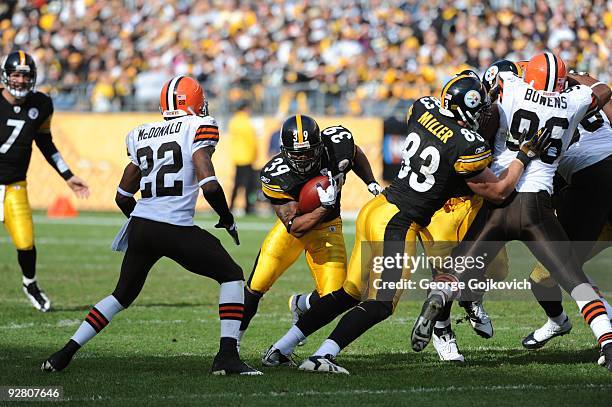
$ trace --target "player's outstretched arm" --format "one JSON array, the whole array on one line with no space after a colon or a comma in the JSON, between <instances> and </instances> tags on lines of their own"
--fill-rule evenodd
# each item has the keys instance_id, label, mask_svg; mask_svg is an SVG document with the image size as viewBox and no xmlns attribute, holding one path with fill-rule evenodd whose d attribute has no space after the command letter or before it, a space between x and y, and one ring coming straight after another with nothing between
<instances>
[{"instance_id":1,"label":"player's outstretched arm","mask_svg":"<svg viewBox=\"0 0 612 407\"><path fill-rule=\"evenodd\" d=\"M228 207L225 195L223 190L217 179L211 157L215 150L213 146L208 146L199 149L194 152L192 157L198 183L202 190L206 200L219 216L219 221L215 227L226 229L238 246L240 244L236 225L232 214Z\"/></svg>"},{"instance_id":2,"label":"player's outstretched arm","mask_svg":"<svg viewBox=\"0 0 612 407\"><path fill-rule=\"evenodd\" d=\"M363 151L359 146L355 145L355 155L353 161L353 170L358 177L365 183L371 193L376 196L382 192L383 188L379 185L374 176L371 166L367 157Z\"/></svg>"},{"instance_id":3,"label":"player's outstretched arm","mask_svg":"<svg viewBox=\"0 0 612 407\"><path fill-rule=\"evenodd\" d=\"M573 86L577 84L585 85L590 87L593 93L594 100L597 104L597 108L603 109L609 103L612 96L612 89L606 84L597 80L597 79L592 77L587 73L582 73L570 72L567 76L569 85Z\"/></svg>"},{"instance_id":4,"label":"player's outstretched arm","mask_svg":"<svg viewBox=\"0 0 612 407\"><path fill-rule=\"evenodd\" d=\"M138 191L141 177L141 172L139 167L130 162L125 168L116 193L115 201L117 205L126 217L130 216L136 204L134 194Z\"/></svg>"},{"instance_id":5,"label":"player's outstretched arm","mask_svg":"<svg viewBox=\"0 0 612 407\"><path fill-rule=\"evenodd\" d=\"M294 201L291 201L281 205L272 205L277 216L285 226L288 232L295 237L301 237L310 230L319 224L328 212L328 210L322 206L309 213L298 215L298 202Z\"/></svg>"}]
</instances>

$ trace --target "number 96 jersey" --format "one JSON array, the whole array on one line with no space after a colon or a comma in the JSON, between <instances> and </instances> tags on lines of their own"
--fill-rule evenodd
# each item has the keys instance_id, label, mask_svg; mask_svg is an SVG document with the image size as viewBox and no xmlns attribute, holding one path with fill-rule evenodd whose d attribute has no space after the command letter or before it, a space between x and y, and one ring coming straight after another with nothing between
<instances>
[{"instance_id":1,"label":"number 96 jersey","mask_svg":"<svg viewBox=\"0 0 612 407\"><path fill-rule=\"evenodd\" d=\"M260 177L262 184L262 192L273 205L280 205L292 201L298 201L300 192L305 183L318 174L301 175L292 171L283 154L279 153L266 164L261 171ZM337 199L338 204L340 200L341 189L348 173L352 170L355 151L355 143L351 132L343 126L338 125L325 128L321 133L324 149L321 159L321 167L320 174L325 175L330 170L340 189ZM337 218L340 214L340 204L323 219L324 222Z\"/></svg>"},{"instance_id":2,"label":"number 96 jersey","mask_svg":"<svg viewBox=\"0 0 612 407\"><path fill-rule=\"evenodd\" d=\"M423 97L414 102L408 113L408 132L402 154L403 158L400 171L389 187L383 193L389 201L399 208L403 214L421 226L427 226L433 214L439 209L465 185L465 178L477 175L487 167L491 160L491 150L485 140L479 135L459 125L456 120L442 109L439 100L433 97Z\"/></svg>"},{"instance_id":3,"label":"number 96 jersey","mask_svg":"<svg viewBox=\"0 0 612 407\"><path fill-rule=\"evenodd\" d=\"M199 189L192 158L193 153L199 149L210 146L215 147L219 139L219 132L216 120L211 116L202 117L191 115L179 118L141 125L130 132L126 138L128 155L133 164L139 167L142 175L140 183L141 197L131 215L156 221L182 226L192 226Z\"/></svg>"}]
</instances>

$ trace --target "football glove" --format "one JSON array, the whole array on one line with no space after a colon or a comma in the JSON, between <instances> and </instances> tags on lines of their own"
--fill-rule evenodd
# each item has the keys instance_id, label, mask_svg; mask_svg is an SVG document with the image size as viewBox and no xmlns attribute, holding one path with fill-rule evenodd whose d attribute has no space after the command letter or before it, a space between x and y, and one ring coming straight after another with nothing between
<instances>
[{"instance_id":1,"label":"football glove","mask_svg":"<svg viewBox=\"0 0 612 407\"><path fill-rule=\"evenodd\" d=\"M327 209L330 209L334 207L336 202L337 195L336 180L331 176L331 172L328 172L328 176L330 185L324 190L320 183L317 183L316 187L320 202L323 207Z\"/></svg>"},{"instance_id":2,"label":"football glove","mask_svg":"<svg viewBox=\"0 0 612 407\"><path fill-rule=\"evenodd\" d=\"M382 193L383 189L376 181L372 182L367 185L368 190L372 195L377 196L381 193Z\"/></svg>"},{"instance_id":3,"label":"football glove","mask_svg":"<svg viewBox=\"0 0 612 407\"><path fill-rule=\"evenodd\" d=\"M523 131L519 139L519 150L517 157L525 166L534 159L539 157L541 153L545 152L551 146L551 129L546 127L540 129L532 135L530 136L526 130Z\"/></svg>"},{"instance_id":4,"label":"football glove","mask_svg":"<svg viewBox=\"0 0 612 407\"><path fill-rule=\"evenodd\" d=\"M236 245L240 245L240 243L237 226L235 222L232 218L232 223L222 223L220 220L215 226L215 228L223 228L227 230L227 231L233 239Z\"/></svg>"}]
</instances>

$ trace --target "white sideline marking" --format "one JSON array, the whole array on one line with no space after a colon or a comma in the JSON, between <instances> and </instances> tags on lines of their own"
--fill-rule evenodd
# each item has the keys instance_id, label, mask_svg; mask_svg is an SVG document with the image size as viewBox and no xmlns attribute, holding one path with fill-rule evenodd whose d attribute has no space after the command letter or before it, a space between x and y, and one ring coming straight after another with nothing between
<instances>
[{"instance_id":1,"label":"white sideline marking","mask_svg":"<svg viewBox=\"0 0 612 407\"><path fill-rule=\"evenodd\" d=\"M561 390L568 389L578 389L582 390L586 389L603 390L612 389L612 384L591 384L569 385L542 385L525 384L521 385L504 385L462 386L428 387L417 387L398 389L368 390L364 389L356 389L333 391L321 391L311 390L300 392L278 392L238 393L234 392L189 394L179 395L148 395L145 397L151 400L160 399L168 400L179 399L202 399L225 398L235 399L236 397L259 398L265 398L274 397L279 398L299 396L331 396L354 395L380 395L403 394L419 394L439 392L447 392L458 391L463 392L486 391L546 390L557 389ZM143 395L131 397L111 397L99 395L92 395L91 397L85 398L66 398L65 401L78 401L101 400L124 401L139 400L143 400Z\"/></svg>"}]
</instances>

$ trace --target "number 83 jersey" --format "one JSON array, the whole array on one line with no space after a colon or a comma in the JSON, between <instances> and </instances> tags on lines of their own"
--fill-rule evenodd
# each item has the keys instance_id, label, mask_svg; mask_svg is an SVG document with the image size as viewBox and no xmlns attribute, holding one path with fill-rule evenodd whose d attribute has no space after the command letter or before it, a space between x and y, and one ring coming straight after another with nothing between
<instances>
[{"instance_id":1,"label":"number 83 jersey","mask_svg":"<svg viewBox=\"0 0 612 407\"><path fill-rule=\"evenodd\" d=\"M421 226L427 226L433 214L439 209L465 185L465 178L474 176L483 171L491 161L491 150L485 140L479 135L459 125L450 113L441 109L439 100L433 97L424 97L414 102L408 113L408 134L403 147L401 168L397 176L383 193L389 202L395 205L408 217Z\"/></svg>"},{"instance_id":2,"label":"number 83 jersey","mask_svg":"<svg viewBox=\"0 0 612 407\"><path fill-rule=\"evenodd\" d=\"M156 221L182 226L192 226L199 189L192 158L193 153L199 149L209 146L215 147L219 139L219 132L216 120L210 116L202 117L191 115L169 120L144 124L132 130L126 137L127 152L132 163L140 168L142 177L140 183L141 197L131 215Z\"/></svg>"},{"instance_id":3,"label":"number 83 jersey","mask_svg":"<svg viewBox=\"0 0 612 407\"><path fill-rule=\"evenodd\" d=\"M492 170L499 176L510 164L517 154L518 148L518 141L523 130L532 135L540 128L545 127L551 129L551 146L537 159L533 160L525 170L516 186L517 192L531 192L546 191L553 194L553 178L561 157L569 145L576 128L582 119L596 107L591 89L587 86L579 85L571 87L560 93L536 90L511 72L500 72L497 81L500 91L498 103L500 108L500 126L495 139Z\"/></svg>"}]
</instances>

